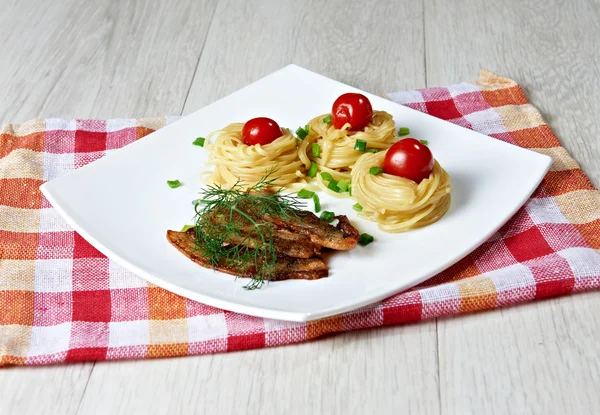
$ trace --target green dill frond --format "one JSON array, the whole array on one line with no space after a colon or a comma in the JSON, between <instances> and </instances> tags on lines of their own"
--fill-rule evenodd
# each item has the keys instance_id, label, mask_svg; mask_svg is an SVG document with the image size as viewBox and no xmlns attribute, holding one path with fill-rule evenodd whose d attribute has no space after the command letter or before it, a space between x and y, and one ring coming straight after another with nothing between
<instances>
[{"instance_id":1,"label":"green dill frond","mask_svg":"<svg viewBox=\"0 0 600 415\"><path fill-rule=\"evenodd\" d=\"M201 251L214 268L218 265L229 267L236 270L238 276L252 276L251 281L244 287L251 290L260 288L274 276L277 254L273 239L274 224L263 220L266 216L279 217L286 221L298 216L296 211L305 205L293 195L283 194L280 188L276 190L270 189L277 178L270 178L274 170L270 170L259 182L246 189L239 180L229 189L216 184L209 185L201 194L201 199L194 205L196 214L196 243L202 247ZM249 242L255 243L253 249L247 248ZM239 241L234 244L230 240Z\"/></svg>"}]
</instances>

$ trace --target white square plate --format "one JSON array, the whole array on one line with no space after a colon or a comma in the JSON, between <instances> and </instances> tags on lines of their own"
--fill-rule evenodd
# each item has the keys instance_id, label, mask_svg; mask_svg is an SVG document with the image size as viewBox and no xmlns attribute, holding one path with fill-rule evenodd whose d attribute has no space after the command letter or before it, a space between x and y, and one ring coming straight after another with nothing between
<instances>
[{"instance_id":1,"label":"white square plate","mask_svg":"<svg viewBox=\"0 0 600 415\"><path fill-rule=\"evenodd\" d=\"M375 243L346 252L336 253L329 258L330 277L314 281L283 281L268 284L259 290L249 291L242 288L248 281L199 267L166 242L166 229L178 230L193 218L192 200L196 199L201 188L200 173L205 170L206 150L191 144L194 139L233 122L243 122L258 115L273 118L281 125L294 130L318 114L329 112L333 102L341 93L359 90L295 66L290 65L106 157L42 186L42 192L70 225L100 251L146 280L185 297L220 308L262 317L298 321L312 320L355 309L388 297L423 281L463 258L498 230L524 203L538 185L549 168L551 158L491 138L362 91L371 101L374 109L386 111L393 115L397 125L409 127L412 136L428 140L435 157L450 174L453 188L451 209L439 222L425 228L399 234L384 234L373 223L357 218L350 200L338 200L321 193L323 209L347 215L359 230L374 235ZM185 185L176 189L169 188L165 181L178 178Z\"/></svg>"}]
</instances>

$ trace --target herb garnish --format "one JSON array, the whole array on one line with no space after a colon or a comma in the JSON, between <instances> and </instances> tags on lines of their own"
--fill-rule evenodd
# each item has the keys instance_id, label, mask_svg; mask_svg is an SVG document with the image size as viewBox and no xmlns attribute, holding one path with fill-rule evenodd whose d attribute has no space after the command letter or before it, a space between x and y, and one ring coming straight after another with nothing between
<instances>
[{"instance_id":1,"label":"herb garnish","mask_svg":"<svg viewBox=\"0 0 600 415\"><path fill-rule=\"evenodd\" d=\"M177 188L181 186L182 185L180 181L176 179L177 180L167 180L167 185L171 188Z\"/></svg>"},{"instance_id":2,"label":"herb garnish","mask_svg":"<svg viewBox=\"0 0 600 415\"><path fill-rule=\"evenodd\" d=\"M375 175L379 175L379 174L384 172L384 169L378 166L374 166L369 169L370 174Z\"/></svg>"},{"instance_id":3,"label":"herb garnish","mask_svg":"<svg viewBox=\"0 0 600 415\"><path fill-rule=\"evenodd\" d=\"M228 189L224 188L217 184L210 185L202 193L202 203L195 204L196 218L196 242L204 256L214 267L224 264L237 270L239 275L252 272L252 279L244 288L251 290L261 288L263 284L274 276L277 255L273 239L274 225L262 219L266 216L277 217L285 221L291 220L297 216L296 211L304 206L295 196L280 193L281 189L274 191L269 190L276 178L269 179L272 171L254 185L246 190L240 181ZM228 243L228 237L241 241L236 244ZM252 250L246 247L251 241L257 241Z\"/></svg>"},{"instance_id":4,"label":"herb garnish","mask_svg":"<svg viewBox=\"0 0 600 415\"><path fill-rule=\"evenodd\" d=\"M407 127L401 127L400 129L399 127L398 134L400 136L409 135L410 133L410 129Z\"/></svg>"}]
</instances>

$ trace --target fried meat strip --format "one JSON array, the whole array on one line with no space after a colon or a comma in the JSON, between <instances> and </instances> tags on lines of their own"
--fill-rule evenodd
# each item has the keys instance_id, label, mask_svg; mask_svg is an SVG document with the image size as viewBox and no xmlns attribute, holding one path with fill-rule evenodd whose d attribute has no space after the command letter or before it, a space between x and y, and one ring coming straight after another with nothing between
<instances>
[{"instance_id":1,"label":"fried meat strip","mask_svg":"<svg viewBox=\"0 0 600 415\"><path fill-rule=\"evenodd\" d=\"M167 231L167 238L170 243L187 257L198 264L206 268L212 268L216 270L240 277L249 278L254 277L256 270L253 266L241 272L237 267L228 264L224 261L213 267L209 261L203 255L202 248L195 243L195 232L193 228L185 232ZM309 280L323 278L328 276L328 268L321 258L317 257L305 258L294 258L284 255L278 256L271 281L290 279L305 279Z\"/></svg>"}]
</instances>

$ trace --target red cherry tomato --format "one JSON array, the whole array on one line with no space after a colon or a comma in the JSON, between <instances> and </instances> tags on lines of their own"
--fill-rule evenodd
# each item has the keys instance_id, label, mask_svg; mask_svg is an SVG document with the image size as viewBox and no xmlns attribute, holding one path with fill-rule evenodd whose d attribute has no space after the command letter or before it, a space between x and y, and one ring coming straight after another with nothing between
<instances>
[{"instance_id":1,"label":"red cherry tomato","mask_svg":"<svg viewBox=\"0 0 600 415\"><path fill-rule=\"evenodd\" d=\"M336 129L341 129L347 122L351 125L350 130L353 131L361 130L371 122L373 116L373 112L371 104L367 97L361 94L355 93L346 93L337 98L332 107L331 117L333 125Z\"/></svg>"},{"instance_id":2,"label":"red cherry tomato","mask_svg":"<svg viewBox=\"0 0 600 415\"><path fill-rule=\"evenodd\" d=\"M254 118L246 122L242 130L242 137L246 145L252 145L259 144L264 145L269 143L282 136L282 131L278 124L272 119L264 117L257 117L259 118Z\"/></svg>"},{"instance_id":3,"label":"red cherry tomato","mask_svg":"<svg viewBox=\"0 0 600 415\"><path fill-rule=\"evenodd\" d=\"M434 163L434 158L429 148L418 140L411 138L405 138L392 145L387 151L385 157L383 166L385 173L407 178L418 183L425 178L429 177L433 169Z\"/></svg>"}]
</instances>

